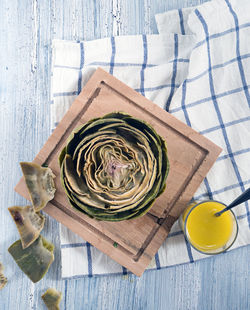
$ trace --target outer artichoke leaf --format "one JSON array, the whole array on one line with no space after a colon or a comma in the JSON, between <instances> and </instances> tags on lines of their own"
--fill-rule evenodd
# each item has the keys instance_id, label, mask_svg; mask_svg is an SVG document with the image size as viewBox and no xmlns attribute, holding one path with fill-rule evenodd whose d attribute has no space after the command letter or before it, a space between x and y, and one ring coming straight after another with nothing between
<instances>
[{"instance_id":1,"label":"outer artichoke leaf","mask_svg":"<svg viewBox=\"0 0 250 310\"><path fill-rule=\"evenodd\" d=\"M61 167L65 157L66 153L66 147L64 147L61 152L59 156L59 166Z\"/></svg>"},{"instance_id":2,"label":"outer artichoke leaf","mask_svg":"<svg viewBox=\"0 0 250 310\"><path fill-rule=\"evenodd\" d=\"M65 157L64 164L64 173L65 177L70 185L73 191L74 192L81 196L87 196L88 194L88 189L86 185L82 179L77 174L71 156L67 154Z\"/></svg>"},{"instance_id":3,"label":"outer artichoke leaf","mask_svg":"<svg viewBox=\"0 0 250 310\"><path fill-rule=\"evenodd\" d=\"M69 199L71 199L71 191L72 190L68 189L66 182L67 184L67 181L65 177L64 166L65 165L62 165L60 171L61 169L60 176L61 183L65 191L65 192Z\"/></svg>"},{"instance_id":4,"label":"outer artichoke leaf","mask_svg":"<svg viewBox=\"0 0 250 310\"><path fill-rule=\"evenodd\" d=\"M48 309L49 310L60 310L59 305L62 298L62 293L58 291L53 288L49 288L42 296L42 298L45 304Z\"/></svg>"},{"instance_id":5,"label":"outer artichoke leaf","mask_svg":"<svg viewBox=\"0 0 250 310\"><path fill-rule=\"evenodd\" d=\"M54 246L44 238L40 235L38 239L27 248L25 249L22 248L21 240L17 241L10 246L8 250L19 267L30 279L33 283L40 281L47 272L50 266L54 259L53 250L54 252Z\"/></svg>"},{"instance_id":6,"label":"outer artichoke leaf","mask_svg":"<svg viewBox=\"0 0 250 310\"><path fill-rule=\"evenodd\" d=\"M103 209L98 209L91 206L89 206L81 202L76 198L78 197L72 197L74 198L70 201L71 205L73 203L78 209L82 210L87 214L93 217L99 216L103 216L107 213L103 211L105 210Z\"/></svg>"},{"instance_id":7,"label":"outer artichoke leaf","mask_svg":"<svg viewBox=\"0 0 250 310\"><path fill-rule=\"evenodd\" d=\"M67 180L68 179L64 178L60 180L62 181L61 182L66 194L69 199L72 199L72 192L71 194L72 189L70 187L67 182Z\"/></svg>"},{"instance_id":8,"label":"outer artichoke leaf","mask_svg":"<svg viewBox=\"0 0 250 310\"><path fill-rule=\"evenodd\" d=\"M46 206L48 202L54 198L55 191L56 191L53 179L55 177L51 169L47 167L42 167L34 163L26 162L21 162L20 164L25 180L35 211L38 211L42 209Z\"/></svg>"},{"instance_id":9,"label":"outer artichoke leaf","mask_svg":"<svg viewBox=\"0 0 250 310\"><path fill-rule=\"evenodd\" d=\"M66 153L71 155L72 157L73 153L71 151L75 149L75 148L79 142L79 137L82 131L84 131L86 127L87 127L92 123L96 121L96 119L91 119L91 120L80 126L74 129L72 133L70 135L67 140L66 151Z\"/></svg>"},{"instance_id":10,"label":"outer artichoke leaf","mask_svg":"<svg viewBox=\"0 0 250 310\"><path fill-rule=\"evenodd\" d=\"M12 206L14 207L9 207L8 209L16 225L19 233L23 249L27 248L29 246L39 237L40 233L44 227L45 217L39 213L35 213L33 206L27 206L23 207L17 206Z\"/></svg>"},{"instance_id":11,"label":"outer artichoke leaf","mask_svg":"<svg viewBox=\"0 0 250 310\"><path fill-rule=\"evenodd\" d=\"M86 136L81 139L81 141L76 147L72 157L74 161L78 156L79 152L87 148L88 148L94 144L92 140L93 139L96 137L97 137L101 140L102 138L103 140L107 138L107 135L111 140L111 137L115 136L115 131L111 130L105 130L107 131L97 132L96 132L91 135Z\"/></svg>"},{"instance_id":12,"label":"outer artichoke leaf","mask_svg":"<svg viewBox=\"0 0 250 310\"><path fill-rule=\"evenodd\" d=\"M124 220L128 220L133 218L137 215L138 211L134 210L130 210L128 211L121 212L119 213L115 213L111 215L107 214L106 214L103 216L95 216L96 219L104 221L109 221L116 222Z\"/></svg>"},{"instance_id":13,"label":"outer artichoke leaf","mask_svg":"<svg viewBox=\"0 0 250 310\"><path fill-rule=\"evenodd\" d=\"M69 201L72 207L78 211L89 216L90 218L94 218L95 217L89 214L85 211L83 210L85 209L82 209L75 203L74 202L72 199L71 201Z\"/></svg>"},{"instance_id":14,"label":"outer artichoke leaf","mask_svg":"<svg viewBox=\"0 0 250 310\"><path fill-rule=\"evenodd\" d=\"M127 121L128 124L134 127L135 127L140 130L145 134L147 134L150 130L151 135L156 139L159 144L160 142L160 137L156 132L154 128L148 123L145 121L130 117Z\"/></svg>"},{"instance_id":15,"label":"outer artichoke leaf","mask_svg":"<svg viewBox=\"0 0 250 310\"><path fill-rule=\"evenodd\" d=\"M165 140L161 139L162 155L162 173L161 178L162 176L161 183L161 188L159 189L159 193L157 197L163 193L166 188L166 182L170 167L169 161L167 155L167 148Z\"/></svg>"},{"instance_id":16,"label":"outer artichoke leaf","mask_svg":"<svg viewBox=\"0 0 250 310\"><path fill-rule=\"evenodd\" d=\"M71 201L71 205L77 210L86 214L92 218L94 218L101 221L107 221L116 222L124 220L126 220L138 217L143 215L147 213L150 208L152 207L154 200L153 200L142 209L138 210L129 210L121 212L106 213L108 212L103 213L93 212L93 208L91 206L87 207L88 206L81 207L73 201Z\"/></svg>"},{"instance_id":17,"label":"outer artichoke leaf","mask_svg":"<svg viewBox=\"0 0 250 310\"><path fill-rule=\"evenodd\" d=\"M74 197L73 201L70 203L73 203L75 207L79 210L82 210L87 214L97 219L107 221L119 221L128 219L133 217L133 219L136 213L137 215L146 213L150 208L153 203L154 199L153 200L149 199L148 201L142 202L144 203L140 205L140 208L134 208L138 205L136 203L132 208L126 207L124 209L118 210L109 210L111 209L103 210L99 210L90 206L85 205L81 203L77 200L77 197Z\"/></svg>"},{"instance_id":18,"label":"outer artichoke leaf","mask_svg":"<svg viewBox=\"0 0 250 310\"><path fill-rule=\"evenodd\" d=\"M100 135L106 131L111 133L112 135L113 131L110 129L116 128L119 124L123 124L123 122L119 120L114 119L102 120L104 119L100 119L90 124L85 130L81 132L81 134L78 139L78 143L75 147L74 151L74 155L73 158L75 158L78 151L82 144L87 142L91 137L97 133L97 135ZM68 150L67 153L69 153ZM79 143L79 147L78 145Z\"/></svg>"},{"instance_id":19,"label":"outer artichoke leaf","mask_svg":"<svg viewBox=\"0 0 250 310\"><path fill-rule=\"evenodd\" d=\"M138 212L133 215L133 219L140 217L144 215L152 208L155 201L155 199L151 200L148 204L144 206L145 207L137 211Z\"/></svg>"},{"instance_id":20,"label":"outer artichoke leaf","mask_svg":"<svg viewBox=\"0 0 250 310\"><path fill-rule=\"evenodd\" d=\"M67 189L67 191L69 199L71 199L76 196L78 197L78 200L84 204L89 204L97 208L105 208L105 204L101 202L97 201L94 200L88 189L83 182L83 180L78 177L75 171L70 165L73 164L71 160L69 155L67 155L65 159L65 165L64 163L65 169L65 177L63 181L64 185ZM70 161L66 164L66 160ZM74 177L72 177L73 175L74 173Z\"/></svg>"},{"instance_id":21,"label":"outer artichoke leaf","mask_svg":"<svg viewBox=\"0 0 250 310\"><path fill-rule=\"evenodd\" d=\"M122 120L124 119L131 118L131 116L125 112L119 111L117 112L112 112L107 114L102 117L102 119L110 119L108 118L122 119Z\"/></svg>"},{"instance_id":22,"label":"outer artichoke leaf","mask_svg":"<svg viewBox=\"0 0 250 310\"><path fill-rule=\"evenodd\" d=\"M96 132L101 130L103 127L108 125L109 124L115 124L116 127L117 124L121 124L124 123L120 120L116 119L105 119L99 118L101 119L98 119L93 122L88 126L84 128L85 129L81 131L80 136L81 140L84 136L90 135ZM115 127L114 126L110 126L113 127Z\"/></svg>"}]
</instances>

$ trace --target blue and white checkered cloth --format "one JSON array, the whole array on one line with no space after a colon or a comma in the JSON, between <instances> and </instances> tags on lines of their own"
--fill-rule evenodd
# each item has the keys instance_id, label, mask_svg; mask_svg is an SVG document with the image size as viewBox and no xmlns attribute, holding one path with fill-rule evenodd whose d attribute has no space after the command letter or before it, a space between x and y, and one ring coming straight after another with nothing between
<instances>
[{"instance_id":1,"label":"blue and white checkered cloth","mask_svg":"<svg viewBox=\"0 0 250 310\"><path fill-rule=\"evenodd\" d=\"M156 16L160 35L125 36L108 38L87 42L75 42L54 40L53 48L52 102L51 106L52 126L54 128L95 70L99 66L115 76L223 148L223 151L196 193L194 199L215 199L228 204L250 186L250 95L249 91L250 85L250 0L214 0L197 7L171 11ZM127 274L127 270L67 229L62 225L60 231L61 240L62 274L63 278L109 274ZM168 237L147 269L159 269L208 257L199 253L188 245L177 223L173 227ZM248 202L234 208L239 224L239 235L232 249L250 244L250 215Z\"/></svg>"}]
</instances>

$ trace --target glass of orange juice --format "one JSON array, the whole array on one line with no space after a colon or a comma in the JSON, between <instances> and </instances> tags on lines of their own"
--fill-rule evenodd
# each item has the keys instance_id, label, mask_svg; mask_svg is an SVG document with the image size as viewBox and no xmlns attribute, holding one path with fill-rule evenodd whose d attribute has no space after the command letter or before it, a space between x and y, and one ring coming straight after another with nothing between
<instances>
[{"instance_id":1,"label":"glass of orange juice","mask_svg":"<svg viewBox=\"0 0 250 310\"><path fill-rule=\"evenodd\" d=\"M204 254L218 254L225 251L232 246L237 237L238 231L238 226L236 218L233 212L230 209L216 218L215 213L220 211L226 207L226 205L220 202L212 200L191 203L179 218L179 222L186 238L195 249Z\"/></svg>"}]
</instances>

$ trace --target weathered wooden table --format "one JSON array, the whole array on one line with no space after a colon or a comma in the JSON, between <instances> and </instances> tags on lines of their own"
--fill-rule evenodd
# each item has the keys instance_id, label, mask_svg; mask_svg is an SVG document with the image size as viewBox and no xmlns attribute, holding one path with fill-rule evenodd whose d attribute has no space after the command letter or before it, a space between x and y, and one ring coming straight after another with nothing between
<instances>
[{"instance_id":1,"label":"weathered wooden table","mask_svg":"<svg viewBox=\"0 0 250 310\"><path fill-rule=\"evenodd\" d=\"M7 251L8 246L17 239L17 232L6 207L13 205L23 205L27 202L16 194L13 189L22 174L18 164L22 160L30 161L48 138L50 131L49 107L50 101L50 88L51 42L52 38L69 39L83 39L88 40L113 35L157 33L154 14L171 9L195 5L205 1L193 0L85 0L42 1L38 0L1 0L0 5L0 144L0 189L1 193L0 222L0 259L5 265L5 273L10 281L0 293L0 310L45 309L40 296L50 286L62 291L63 297L61 309L73 310L82 309L108 309L144 310L221 309L250 309L249 288L249 268L250 246L239 249L194 263L177 266L158 271L147 271L141 278L131 275L125 277L119 276L107 276L67 280L61 281L60 274L59 231L57 222L48 217L43 234L53 241L56 247L55 261L44 279L35 285L21 273Z\"/></svg>"}]
</instances>

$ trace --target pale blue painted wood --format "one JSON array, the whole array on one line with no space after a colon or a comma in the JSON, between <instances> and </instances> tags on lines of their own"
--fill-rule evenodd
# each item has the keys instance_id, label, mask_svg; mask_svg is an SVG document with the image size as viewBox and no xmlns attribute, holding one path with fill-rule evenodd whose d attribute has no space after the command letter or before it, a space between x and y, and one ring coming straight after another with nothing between
<instances>
[{"instance_id":1,"label":"pale blue painted wood","mask_svg":"<svg viewBox=\"0 0 250 310\"><path fill-rule=\"evenodd\" d=\"M89 40L106 36L157 32L154 18L154 14L170 9L195 5L206 1L192 0L141 0L136 1L126 0L71 0L51 1L28 0L18 1L0 0L0 154L0 190L1 194L0 221L0 259L5 265L9 283L0 293L0 310L45 309L40 296L51 285L64 293L60 309L75 310L79 309L108 310L167 310L197 309L199 310L250 309L249 292L249 268L250 246L192 264L186 264L159 271L148 271L140 278L130 275L125 277L119 276L107 276L64 281L60 280L60 260L58 224L48 216L43 234L55 243L55 260L46 277L34 286L19 270L7 252L8 246L17 239L18 235L7 211L7 206L23 204L27 202L12 190L21 174L18 164L21 160L31 161L48 137L50 132L49 106L51 53L50 46L52 38Z\"/></svg>"}]
</instances>

